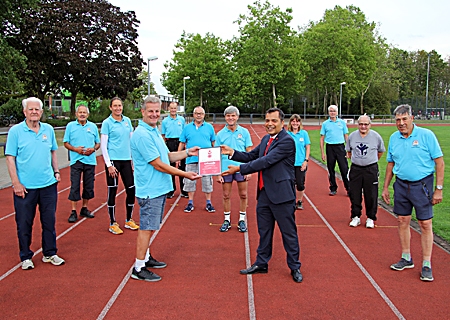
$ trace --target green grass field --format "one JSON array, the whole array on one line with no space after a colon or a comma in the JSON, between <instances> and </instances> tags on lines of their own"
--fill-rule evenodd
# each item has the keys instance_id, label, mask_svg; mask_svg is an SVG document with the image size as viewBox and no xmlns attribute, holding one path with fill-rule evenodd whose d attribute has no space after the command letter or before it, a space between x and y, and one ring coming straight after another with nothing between
<instances>
[{"instance_id":1,"label":"green grass field","mask_svg":"<svg viewBox=\"0 0 450 320\"><path fill-rule=\"evenodd\" d=\"M446 163L445 172L443 196L443 203L434 206L434 213L433 226L434 232L443 238L448 242L450 242L450 159L450 126L432 126L420 125L431 130L436 134L444 155L444 162ZM306 127L305 129L308 130L311 142L311 156L315 159L321 162L320 143L320 130L310 130ZM378 132L383 139L387 150L390 135L397 130L396 126L380 126L374 125L371 129ZM386 164L387 164L385 153L379 161L380 179L379 186L380 202L384 200L381 199L381 194L384 183ZM393 194L392 183L395 181L395 177L391 183L390 189L391 197L391 205L393 202ZM350 132L354 131L357 128L350 128ZM336 171L339 171L337 167L336 165Z\"/></svg>"}]
</instances>

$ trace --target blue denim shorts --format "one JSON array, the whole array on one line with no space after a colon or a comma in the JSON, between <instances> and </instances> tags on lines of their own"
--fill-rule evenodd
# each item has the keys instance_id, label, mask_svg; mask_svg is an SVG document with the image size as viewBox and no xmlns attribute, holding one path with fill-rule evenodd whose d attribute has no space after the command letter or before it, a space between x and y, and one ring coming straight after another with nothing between
<instances>
[{"instance_id":1,"label":"blue denim shorts","mask_svg":"<svg viewBox=\"0 0 450 320\"><path fill-rule=\"evenodd\" d=\"M412 214L412 210L414 207L416 214L416 218L421 221L428 220L433 218L433 207L431 203L433 195L433 188L434 176L430 175L419 181L413 182L405 181L397 178L393 185L394 191L394 213L401 216L408 216Z\"/></svg>"},{"instance_id":2,"label":"blue denim shorts","mask_svg":"<svg viewBox=\"0 0 450 320\"><path fill-rule=\"evenodd\" d=\"M164 195L154 198L148 198L144 199L142 198L136 197L140 208L140 221L139 225L141 230L159 230L161 222L163 217L166 199L166 195Z\"/></svg>"}]
</instances>

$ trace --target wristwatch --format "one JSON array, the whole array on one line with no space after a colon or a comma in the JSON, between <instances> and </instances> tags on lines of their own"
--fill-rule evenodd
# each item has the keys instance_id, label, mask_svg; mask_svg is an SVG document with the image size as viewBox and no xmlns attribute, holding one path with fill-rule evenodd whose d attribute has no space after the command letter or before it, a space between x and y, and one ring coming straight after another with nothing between
<instances>
[{"instance_id":1,"label":"wristwatch","mask_svg":"<svg viewBox=\"0 0 450 320\"><path fill-rule=\"evenodd\" d=\"M443 190L443 186L441 185L436 185L436 189L439 190Z\"/></svg>"}]
</instances>

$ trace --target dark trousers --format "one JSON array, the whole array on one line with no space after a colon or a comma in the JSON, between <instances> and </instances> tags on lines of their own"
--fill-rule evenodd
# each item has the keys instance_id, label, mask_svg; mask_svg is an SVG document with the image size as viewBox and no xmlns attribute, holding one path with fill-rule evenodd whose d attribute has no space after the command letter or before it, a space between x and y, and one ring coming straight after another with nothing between
<instances>
[{"instance_id":1,"label":"dark trousers","mask_svg":"<svg viewBox=\"0 0 450 320\"><path fill-rule=\"evenodd\" d=\"M95 165L89 165L78 161L70 166L70 171L71 187L68 199L72 201L78 201L82 199L88 200L94 198L94 192L95 170ZM83 176L83 192L81 197L80 195L80 188L81 176Z\"/></svg>"},{"instance_id":2,"label":"dark trousers","mask_svg":"<svg viewBox=\"0 0 450 320\"><path fill-rule=\"evenodd\" d=\"M337 161L339 169L340 170L345 189L348 191L349 189L349 184L347 175L348 173L348 164L344 144L326 144L326 153L327 165L329 176L330 191L337 191L337 185L335 175L335 167Z\"/></svg>"},{"instance_id":3,"label":"dark trousers","mask_svg":"<svg viewBox=\"0 0 450 320\"><path fill-rule=\"evenodd\" d=\"M377 220L376 217L378 202L378 180L379 176L378 163L367 166L358 166L352 163L349 173L349 185L350 187L349 192L351 204L351 218L361 216L362 208L362 197L364 193L364 200L367 217L375 221Z\"/></svg>"},{"instance_id":4,"label":"dark trousers","mask_svg":"<svg viewBox=\"0 0 450 320\"><path fill-rule=\"evenodd\" d=\"M257 252L257 256L255 264L262 267L266 267L272 255L274 229L276 220L279 227L282 237L284 247L287 254L287 262L288 266L292 271L300 268L301 264L299 260L300 249L295 218L295 200L280 204L275 204L271 203L266 194L265 188L260 191L256 209L258 229L260 240Z\"/></svg>"},{"instance_id":5,"label":"dark trousers","mask_svg":"<svg viewBox=\"0 0 450 320\"><path fill-rule=\"evenodd\" d=\"M166 139L166 144L170 152L178 151L179 141L179 139L175 138L170 138ZM180 188L181 192L183 192L184 183L183 179L185 179L183 177L179 176L179 180ZM185 171L185 159L183 159L182 161L181 159L178 169ZM173 191L174 193L176 190L175 176L173 175L172 175ZM177 163L170 163L171 166L175 167Z\"/></svg>"},{"instance_id":6,"label":"dark trousers","mask_svg":"<svg viewBox=\"0 0 450 320\"><path fill-rule=\"evenodd\" d=\"M55 217L57 201L57 182L47 187L36 189L28 189L24 198L14 195L15 218L17 227L17 231L19 243L20 257L21 261L27 260L32 258L34 253L30 248L32 237L32 229L34 220L36 213L36 207L39 206L40 218L42 229L42 247L44 256L51 256L57 254L55 223Z\"/></svg>"}]
</instances>

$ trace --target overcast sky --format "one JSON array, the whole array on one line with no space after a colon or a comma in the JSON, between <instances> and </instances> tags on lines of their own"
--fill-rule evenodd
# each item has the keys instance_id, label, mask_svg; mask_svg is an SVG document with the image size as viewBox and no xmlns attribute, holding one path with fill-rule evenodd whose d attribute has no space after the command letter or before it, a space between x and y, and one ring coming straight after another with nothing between
<instances>
[{"instance_id":1,"label":"overcast sky","mask_svg":"<svg viewBox=\"0 0 450 320\"><path fill-rule=\"evenodd\" d=\"M172 59L172 51L174 46L184 30L188 33L197 33L204 35L209 32L223 39L231 39L234 35L238 36L238 25L233 23L242 14L248 14L247 5L252 4L254 0L188 0L146 0L108 0L114 5L120 7L122 11L135 11L140 22L138 44L144 60L151 56L157 56L158 60L152 61L150 66L151 80L155 84L158 94L168 94L160 82L161 74L165 71L164 63ZM336 0L315 0L311 1L279 0L269 0L272 5L285 9L289 7L293 9L293 20L290 27L304 26L310 21L317 21L321 19L326 9L332 9L337 5L344 7L351 5L359 7L366 16L367 21L377 23L381 34L389 43L399 48L410 51L421 49L428 51L435 50L444 58L450 56L450 0L379 0L375 1L363 0L344 1Z\"/></svg>"}]
</instances>

